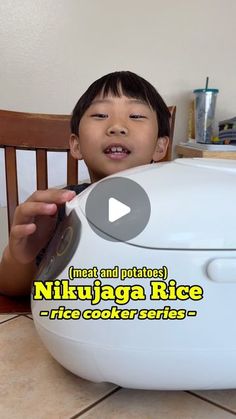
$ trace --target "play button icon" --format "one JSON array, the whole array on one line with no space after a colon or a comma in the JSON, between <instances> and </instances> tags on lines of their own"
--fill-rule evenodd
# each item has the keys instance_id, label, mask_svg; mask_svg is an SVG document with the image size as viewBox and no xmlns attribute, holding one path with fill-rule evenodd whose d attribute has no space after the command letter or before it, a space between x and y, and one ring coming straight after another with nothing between
<instances>
[{"instance_id":1,"label":"play button icon","mask_svg":"<svg viewBox=\"0 0 236 419\"><path fill-rule=\"evenodd\" d=\"M92 229L101 237L110 241L127 241L132 239L142 232L149 221L151 209L150 202L146 192L139 184L129 178L121 177L108 177L98 183L91 191L87 199L85 209L86 217Z\"/></svg>"},{"instance_id":2,"label":"play button icon","mask_svg":"<svg viewBox=\"0 0 236 419\"><path fill-rule=\"evenodd\" d=\"M131 211L130 207L126 205L120 201L114 198L109 198L109 211L108 209L109 221L112 222L113 222L126 215Z\"/></svg>"}]
</instances>

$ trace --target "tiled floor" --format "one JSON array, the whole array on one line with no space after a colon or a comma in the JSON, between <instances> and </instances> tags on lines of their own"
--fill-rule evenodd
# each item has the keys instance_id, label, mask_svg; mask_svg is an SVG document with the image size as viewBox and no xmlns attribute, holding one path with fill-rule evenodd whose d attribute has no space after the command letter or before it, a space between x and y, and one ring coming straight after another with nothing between
<instances>
[{"instance_id":1,"label":"tiled floor","mask_svg":"<svg viewBox=\"0 0 236 419\"><path fill-rule=\"evenodd\" d=\"M70 419L80 418L101 419L137 419L225 419L236 418L236 390L195 392L142 391L123 389L111 384L94 384L79 378L67 371L56 362L52 358L42 344L35 331L32 318L25 316L0 315L0 419Z\"/></svg>"}]
</instances>

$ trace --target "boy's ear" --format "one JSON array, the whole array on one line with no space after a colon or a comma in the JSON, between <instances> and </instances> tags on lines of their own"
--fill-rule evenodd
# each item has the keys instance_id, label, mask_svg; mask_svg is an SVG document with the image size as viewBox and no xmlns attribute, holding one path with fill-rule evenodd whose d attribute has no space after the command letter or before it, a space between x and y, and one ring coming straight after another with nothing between
<instances>
[{"instance_id":1,"label":"boy's ear","mask_svg":"<svg viewBox=\"0 0 236 419\"><path fill-rule=\"evenodd\" d=\"M77 135L73 134L71 134L69 141L70 146L70 150L72 157L73 157L78 160L84 159L83 158L80 149L79 137Z\"/></svg>"},{"instance_id":2,"label":"boy's ear","mask_svg":"<svg viewBox=\"0 0 236 419\"><path fill-rule=\"evenodd\" d=\"M169 143L169 137L165 136L166 137L159 137L157 140L156 148L155 149L152 160L155 162L159 161L164 158L167 152L168 147Z\"/></svg>"}]
</instances>

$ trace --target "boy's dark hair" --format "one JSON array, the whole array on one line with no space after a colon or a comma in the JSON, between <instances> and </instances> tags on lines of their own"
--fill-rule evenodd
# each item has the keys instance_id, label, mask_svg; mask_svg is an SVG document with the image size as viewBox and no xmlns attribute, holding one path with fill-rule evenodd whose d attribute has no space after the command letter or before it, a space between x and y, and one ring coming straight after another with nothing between
<instances>
[{"instance_id":1,"label":"boy's dark hair","mask_svg":"<svg viewBox=\"0 0 236 419\"><path fill-rule=\"evenodd\" d=\"M158 124L158 136L160 137L169 136L170 132L170 113L168 108L162 98L153 86L143 78L130 71L120 71L111 73L104 76L92 83L87 90L81 97L77 103L73 111L71 121L71 133L77 135L78 135L80 121L84 113L88 109L95 97L102 93L105 98L110 93L118 98L122 93L128 97L144 100L156 113Z\"/></svg>"}]
</instances>

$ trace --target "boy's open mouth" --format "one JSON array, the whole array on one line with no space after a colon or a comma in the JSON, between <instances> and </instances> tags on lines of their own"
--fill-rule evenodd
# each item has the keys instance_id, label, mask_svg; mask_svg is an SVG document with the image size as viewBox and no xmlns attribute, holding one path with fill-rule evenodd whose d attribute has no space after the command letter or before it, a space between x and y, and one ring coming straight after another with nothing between
<instances>
[{"instance_id":1,"label":"boy's open mouth","mask_svg":"<svg viewBox=\"0 0 236 419\"><path fill-rule=\"evenodd\" d=\"M126 157L130 154L130 150L129 150L125 147L122 145L109 145L104 151L104 152L109 158L116 159L121 159Z\"/></svg>"}]
</instances>

